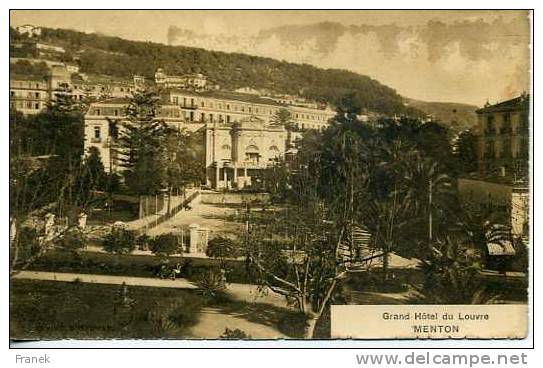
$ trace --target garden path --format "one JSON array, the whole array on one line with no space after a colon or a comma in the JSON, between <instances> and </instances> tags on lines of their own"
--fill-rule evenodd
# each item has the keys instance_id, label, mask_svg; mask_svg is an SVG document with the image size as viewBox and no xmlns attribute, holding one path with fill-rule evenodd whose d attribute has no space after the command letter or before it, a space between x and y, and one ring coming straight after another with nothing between
<instances>
[{"instance_id":1,"label":"garden path","mask_svg":"<svg viewBox=\"0 0 543 368\"><path fill-rule=\"evenodd\" d=\"M137 286L160 287L190 289L197 289L198 287L193 283L183 278L179 278L175 280L127 276L121 276L90 274L36 271L21 271L13 277L19 279L28 279L54 281L72 282L76 280L80 282L104 284L115 284L119 285L124 282L130 286ZM271 304L278 307L286 308L287 304L285 298L272 292L260 292L258 286L259 285L247 284L227 283L227 291L235 300L251 303L262 303Z\"/></svg>"}]
</instances>

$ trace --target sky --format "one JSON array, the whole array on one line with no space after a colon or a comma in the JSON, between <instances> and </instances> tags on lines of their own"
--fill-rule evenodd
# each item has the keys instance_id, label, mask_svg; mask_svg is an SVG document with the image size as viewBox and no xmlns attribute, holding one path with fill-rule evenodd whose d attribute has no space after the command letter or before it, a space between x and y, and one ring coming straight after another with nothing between
<instances>
[{"instance_id":1,"label":"sky","mask_svg":"<svg viewBox=\"0 0 543 368\"><path fill-rule=\"evenodd\" d=\"M299 63L306 63L325 68L342 68L369 76L395 89L403 96L428 101L461 102L481 106L488 100L492 103L513 97L528 89L530 78L530 37L529 14L525 11L470 11L466 10L448 11L367 11L160 11L97 10L93 11L18 11L10 11L11 26L30 24L55 28L64 28L116 36L127 39L150 41L173 45L184 45L229 52L239 52Z\"/></svg>"}]
</instances>

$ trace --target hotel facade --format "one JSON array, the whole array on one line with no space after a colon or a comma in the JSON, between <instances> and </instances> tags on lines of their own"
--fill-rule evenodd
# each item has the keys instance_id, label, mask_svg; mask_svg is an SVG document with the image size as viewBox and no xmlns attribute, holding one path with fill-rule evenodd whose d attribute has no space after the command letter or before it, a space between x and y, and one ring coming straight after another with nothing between
<instances>
[{"instance_id":1,"label":"hotel facade","mask_svg":"<svg viewBox=\"0 0 543 368\"><path fill-rule=\"evenodd\" d=\"M252 95L228 92L208 91L198 92L174 89L161 94L161 106L157 114L157 119L163 119L166 123L191 132L200 132L204 135L205 152L206 186L216 189L241 189L255 184L253 179L257 172L273 165L277 160L285 157L295 140L300 138L304 131L312 129L323 131L329 124L329 119L336 115L332 109L317 109L283 104L270 99ZM105 169L116 173L120 170L114 147L118 129L122 124L112 126L111 121L122 123L128 102L125 98L119 98L92 103L85 117L85 150L87 154L92 146L99 150ZM294 131L289 133L286 127L276 120L275 116L282 109L289 110Z\"/></svg>"},{"instance_id":2,"label":"hotel facade","mask_svg":"<svg viewBox=\"0 0 543 368\"><path fill-rule=\"evenodd\" d=\"M488 104L477 111L478 123L475 130L478 170L469 176L459 179L459 193L462 201L471 205L482 206L492 210L493 214L511 228L512 235L518 237L526 237L528 233L529 213L529 152L530 144L529 113L530 99L529 95L524 94L519 97L492 105Z\"/></svg>"}]
</instances>

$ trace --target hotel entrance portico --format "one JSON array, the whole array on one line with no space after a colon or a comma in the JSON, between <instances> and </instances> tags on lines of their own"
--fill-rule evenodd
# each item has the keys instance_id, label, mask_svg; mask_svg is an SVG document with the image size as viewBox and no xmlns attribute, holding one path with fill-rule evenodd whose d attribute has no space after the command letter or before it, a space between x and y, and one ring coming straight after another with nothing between
<instances>
[{"instance_id":1,"label":"hotel entrance portico","mask_svg":"<svg viewBox=\"0 0 543 368\"><path fill-rule=\"evenodd\" d=\"M242 189L256 185L255 177L258 172L271 166L280 158L284 156L287 145L287 134L284 126L268 123L258 117L253 116L238 122L230 123L209 123L206 127L206 168L207 186L216 189Z\"/></svg>"},{"instance_id":2,"label":"hotel entrance portico","mask_svg":"<svg viewBox=\"0 0 543 368\"><path fill-rule=\"evenodd\" d=\"M225 162L214 163L208 170L208 185L214 189L241 189L250 187L254 184L254 178L257 172L270 166L268 165L264 165L254 164L250 162L232 163L233 162L223 161ZM212 170L212 175L209 174Z\"/></svg>"}]
</instances>

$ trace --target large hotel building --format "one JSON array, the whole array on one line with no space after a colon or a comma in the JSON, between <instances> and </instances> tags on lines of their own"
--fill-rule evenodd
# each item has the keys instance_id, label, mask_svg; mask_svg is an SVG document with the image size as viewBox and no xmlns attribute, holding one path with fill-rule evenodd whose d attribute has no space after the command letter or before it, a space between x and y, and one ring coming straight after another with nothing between
<instances>
[{"instance_id":1,"label":"large hotel building","mask_svg":"<svg viewBox=\"0 0 543 368\"><path fill-rule=\"evenodd\" d=\"M157 116L168 124L194 132L199 131L204 133L206 158L206 183L210 188L221 189L243 188L253 184L252 179L256 171L264 169L286 155L293 142L286 141L298 139L303 132L310 129L324 130L335 113L331 108L313 108L282 103L269 98L248 94L210 90L200 92L180 89L172 89L162 94L162 104ZM122 121L125 108L128 103L128 99L112 99L91 104L85 119L85 147L87 151L92 147L99 149L106 171L119 171L118 163L111 148L115 143L111 122L115 120ZM289 110L295 131L288 135L284 126L275 121L276 113L281 109Z\"/></svg>"},{"instance_id":2,"label":"large hotel building","mask_svg":"<svg viewBox=\"0 0 543 368\"><path fill-rule=\"evenodd\" d=\"M474 205L480 205L492 210L492 213L510 225L512 234L519 237L527 236L529 217L529 176L530 122L529 116L530 110L530 95L522 94L521 96L495 104L487 104L482 108L477 110L478 122L475 130L478 170L469 176L459 179L459 190L462 201Z\"/></svg>"},{"instance_id":3,"label":"large hotel building","mask_svg":"<svg viewBox=\"0 0 543 368\"><path fill-rule=\"evenodd\" d=\"M175 76L165 74L161 68L155 74L154 84L161 95L161 106L156 118L183 129L201 132L206 154L205 158L207 185L213 188L242 188L251 185L255 172L267 167L293 150L294 142L306 130L324 130L335 113L330 107L320 105L292 96L266 96L251 88L241 89L236 92L221 91L220 87L201 74L190 74ZM107 171L116 171L120 170L115 148L116 133L121 126L131 93L148 84L142 76L134 76L132 81L120 80L105 76L86 75L68 65L50 62L48 77L32 78L12 75L10 79L10 107L29 115L36 114L44 110L48 104L60 94L72 96L76 103L90 104L85 117L85 150L87 154L91 147L97 148ZM276 120L276 114L284 108L290 112L289 132ZM25 59L35 63L40 60Z\"/></svg>"}]
</instances>

